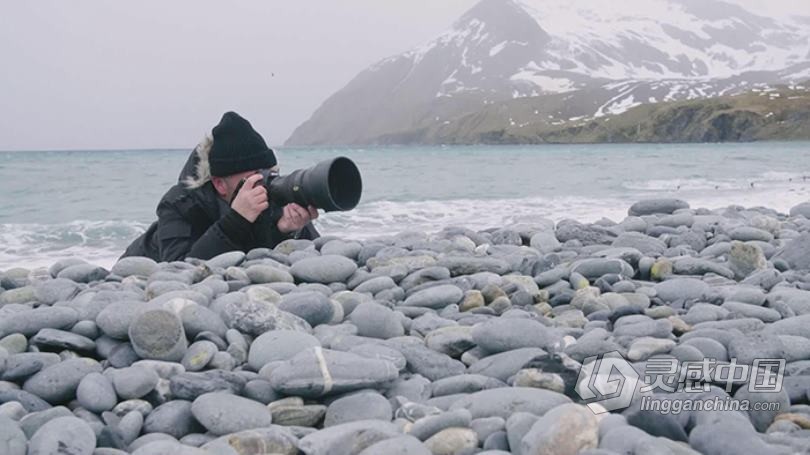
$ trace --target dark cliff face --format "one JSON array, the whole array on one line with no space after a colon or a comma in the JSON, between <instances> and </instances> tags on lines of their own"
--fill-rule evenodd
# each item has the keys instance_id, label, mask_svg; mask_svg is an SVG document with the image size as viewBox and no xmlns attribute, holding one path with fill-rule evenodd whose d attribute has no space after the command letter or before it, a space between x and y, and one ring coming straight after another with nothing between
<instances>
[{"instance_id":1,"label":"dark cliff face","mask_svg":"<svg viewBox=\"0 0 810 455\"><path fill-rule=\"evenodd\" d=\"M763 125L766 121L759 115L749 111L736 111L738 112L723 113L716 115L709 123L709 127L703 137L703 142L753 141L755 131Z\"/></svg>"}]
</instances>

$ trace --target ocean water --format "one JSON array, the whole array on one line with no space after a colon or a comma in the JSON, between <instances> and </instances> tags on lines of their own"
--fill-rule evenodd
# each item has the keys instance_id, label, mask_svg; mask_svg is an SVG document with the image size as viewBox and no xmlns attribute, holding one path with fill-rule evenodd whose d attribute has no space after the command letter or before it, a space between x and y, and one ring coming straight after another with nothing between
<instances>
[{"instance_id":1,"label":"ocean water","mask_svg":"<svg viewBox=\"0 0 810 455\"><path fill-rule=\"evenodd\" d=\"M647 197L677 197L688 201L692 207L765 206L786 212L794 205L810 199L810 143L773 143L668 145L580 145L278 149L282 173L310 165L341 154L355 160L363 176L364 190L361 202L354 211L323 213L316 223L322 233L361 239L408 230L437 231L448 225L482 229L547 218L557 221L566 217L590 222L605 217L618 222L625 217L631 203ZM155 206L165 191L174 183L191 150L117 150L113 151L28 151L0 152L0 271L14 266L31 267L46 266L64 257L79 257L109 268L129 243L155 219Z\"/></svg>"}]
</instances>

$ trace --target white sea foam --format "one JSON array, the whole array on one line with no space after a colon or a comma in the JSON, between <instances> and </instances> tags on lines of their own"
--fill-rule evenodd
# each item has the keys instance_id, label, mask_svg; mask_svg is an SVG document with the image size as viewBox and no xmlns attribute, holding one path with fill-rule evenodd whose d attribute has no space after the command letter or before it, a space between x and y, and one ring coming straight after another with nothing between
<instances>
[{"instance_id":1,"label":"white sea foam","mask_svg":"<svg viewBox=\"0 0 810 455\"><path fill-rule=\"evenodd\" d=\"M810 184L795 183L791 186L779 184L763 184L758 187L743 189L731 180L718 190L713 189L717 182L698 179L687 179L662 182L639 183L637 191L626 191L622 196L595 198L567 196L502 199L462 199L397 202L383 201L362 204L352 211L323 213L315 224L322 234L361 240L412 230L434 233L448 226L458 226L478 230L530 223L542 219L557 221L567 218L589 223L604 218L618 222L625 218L630 205L637 200L647 197L676 197L688 201L692 208L716 209L734 205L749 207L766 206L787 214L791 206L810 200ZM108 268L112 266L128 244L148 227L146 223L126 221L75 221L63 224L0 224L0 270L16 267L46 267L63 258L77 257ZM682 190L671 191L674 182L682 182ZM774 181L785 177L773 172Z\"/></svg>"},{"instance_id":2,"label":"white sea foam","mask_svg":"<svg viewBox=\"0 0 810 455\"><path fill-rule=\"evenodd\" d=\"M61 259L70 258L79 258L104 267L111 267L131 240L135 238L149 226L144 223L127 221L74 221L69 223L57 224L0 224L0 270L16 267L34 268L39 267L46 267Z\"/></svg>"}]
</instances>

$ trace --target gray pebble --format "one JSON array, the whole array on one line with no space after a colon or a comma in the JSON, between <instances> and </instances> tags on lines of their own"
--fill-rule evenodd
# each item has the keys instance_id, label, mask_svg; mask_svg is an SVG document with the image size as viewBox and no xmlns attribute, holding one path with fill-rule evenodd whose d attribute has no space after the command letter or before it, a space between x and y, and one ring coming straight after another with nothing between
<instances>
[{"instance_id":1,"label":"gray pebble","mask_svg":"<svg viewBox=\"0 0 810 455\"><path fill-rule=\"evenodd\" d=\"M469 427L472 419L470 412L466 408L442 413L437 415L426 416L416 421L411 428L409 434L417 438L421 441L425 441L441 431L448 428L458 427L465 428Z\"/></svg>"},{"instance_id":2,"label":"gray pebble","mask_svg":"<svg viewBox=\"0 0 810 455\"><path fill-rule=\"evenodd\" d=\"M209 363L218 350L217 346L213 342L204 340L193 343L188 349L180 362L187 371L199 371L205 368Z\"/></svg>"},{"instance_id":3,"label":"gray pebble","mask_svg":"<svg viewBox=\"0 0 810 455\"><path fill-rule=\"evenodd\" d=\"M391 405L387 399L378 393L373 391L365 391L348 395L340 398L332 402L327 408L324 420L324 427L328 427L359 420L375 420L390 421L392 417L392 412Z\"/></svg>"},{"instance_id":4,"label":"gray pebble","mask_svg":"<svg viewBox=\"0 0 810 455\"><path fill-rule=\"evenodd\" d=\"M352 275L357 268L357 264L352 260L342 256L336 255L323 255L325 256L308 257L295 262L290 269L290 273L298 280L303 282L328 283L344 281Z\"/></svg>"},{"instance_id":5,"label":"gray pebble","mask_svg":"<svg viewBox=\"0 0 810 455\"><path fill-rule=\"evenodd\" d=\"M27 444L27 440L26 436L15 421L4 415L0 414L0 453L7 455L26 455Z\"/></svg>"},{"instance_id":6,"label":"gray pebble","mask_svg":"<svg viewBox=\"0 0 810 455\"><path fill-rule=\"evenodd\" d=\"M24 385L24 390L37 396L53 404L66 402L74 398L80 382L88 374L101 371L101 365L94 360L86 358L78 358L61 362L45 368L27 380Z\"/></svg>"},{"instance_id":7,"label":"gray pebble","mask_svg":"<svg viewBox=\"0 0 810 455\"><path fill-rule=\"evenodd\" d=\"M113 377L113 385L119 397L125 400L141 398L145 396L155 388L160 378L154 370L141 366L132 366L114 372Z\"/></svg>"},{"instance_id":8,"label":"gray pebble","mask_svg":"<svg viewBox=\"0 0 810 455\"><path fill-rule=\"evenodd\" d=\"M146 418L143 424L143 431L146 433L163 433L168 434L178 439L190 434L199 432L204 430L194 417L192 413L192 402L181 400L172 400L161 405L154 409Z\"/></svg>"},{"instance_id":9,"label":"gray pebble","mask_svg":"<svg viewBox=\"0 0 810 455\"><path fill-rule=\"evenodd\" d=\"M144 359L171 361L180 361L185 353L187 346L186 337L181 320L174 313L164 310L151 310L143 313L134 318L129 328L129 337L133 347L140 357Z\"/></svg>"},{"instance_id":10,"label":"gray pebble","mask_svg":"<svg viewBox=\"0 0 810 455\"><path fill-rule=\"evenodd\" d=\"M313 347L319 347L320 343L317 338L307 333L289 330L273 330L265 333L256 338L251 345L248 357L248 362L253 369L258 371L265 365L272 362L282 360L289 360L300 352Z\"/></svg>"},{"instance_id":11,"label":"gray pebble","mask_svg":"<svg viewBox=\"0 0 810 455\"><path fill-rule=\"evenodd\" d=\"M349 320L358 328L357 334L362 336L385 339L393 338L404 335L404 329L399 317L390 309L382 305L371 302L365 302L359 304L352 312L349 316Z\"/></svg>"},{"instance_id":12,"label":"gray pebble","mask_svg":"<svg viewBox=\"0 0 810 455\"><path fill-rule=\"evenodd\" d=\"M312 326L326 323L330 321L334 315L334 309L328 298L319 292L310 291L306 292L298 292L286 294L278 305L279 309L297 316L303 319Z\"/></svg>"},{"instance_id":13,"label":"gray pebble","mask_svg":"<svg viewBox=\"0 0 810 455\"><path fill-rule=\"evenodd\" d=\"M73 455L91 455L96 445L96 437L89 425L82 420L75 417L60 417L45 424L33 435L29 443L28 455L52 455L60 453L67 453Z\"/></svg>"},{"instance_id":14,"label":"gray pebble","mask_svg":"<svg viewBox=\"0 0 810 455\"><path fill-rule=\"evenodd\" d=\"M223 435L249 429L265 427L272 423L272 416L270 410L260 403L242 397L220 392L202 395L193 402L191 410L196 420L214 435Z\"/></svg>"},{"instance_id":15,"label":"gray pebble","mask_svg":"<svg viewBox=\"0 0 810 455\"><path fill-rule=\"evenodd\" d=\"M100 373L90 373L82 378L77 389L76 393L79 404L83 407L92 412L99 413L111 410L118 402L116 394L112 384L109 379Z\"/></svg>"}]
</instances>

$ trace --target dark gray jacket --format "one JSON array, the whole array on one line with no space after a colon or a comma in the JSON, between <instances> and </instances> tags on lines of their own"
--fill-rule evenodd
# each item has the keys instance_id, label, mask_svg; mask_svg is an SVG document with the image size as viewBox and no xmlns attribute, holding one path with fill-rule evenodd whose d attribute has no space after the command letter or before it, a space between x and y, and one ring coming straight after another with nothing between
<instances>
[{"instance_id":1,"label":"dark gray jacket","mask_svg":"<svg viewBox=\"0 0 810 455\"><path fill-rule=\"evenodd\" d=\"M158 220L151 225L148 230L131 244L122 256L147 256L159 262L182 260L187 257L208 259L225 252L236 250L246 251L260 247L272 248L282 241L291 238L315 239L320 236L311 223L297 233L283 234L276 227L283 208L272 204L253 224L241 216L219 197L211 182L207 182L196 188L189 188L185 182L198 168L199 155L195 150L190 156L181 172L177 184L168 190L159 203L157 209Z\"/></svg>"}]
</instances>

